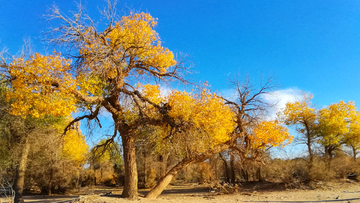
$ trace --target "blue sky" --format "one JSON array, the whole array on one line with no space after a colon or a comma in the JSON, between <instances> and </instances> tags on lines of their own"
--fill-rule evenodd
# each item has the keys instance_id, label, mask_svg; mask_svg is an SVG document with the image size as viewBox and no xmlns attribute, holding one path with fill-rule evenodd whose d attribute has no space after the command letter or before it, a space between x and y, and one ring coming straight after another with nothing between
<instances>
[{"instance_id":1,"label":"blue sky","mask_svg":"<svg viewBox=\"0 0 360 203\"><path fill-rule=\"evenodd\" d=\"M267 1L263 0L234 0L230 1L202 0L183 1L167 0L135 0L131 1L123 0L118 2L118 9L128 13L128 8L138 11L148 12L159 20L157 30L165 46L176 53L184 53L190 55L189 60L193 65L192 70L197 73L188 76L193 81L208 81L214 91L226 92L229 88L227 85L228 79L232 79L238 73L242 76L249 74L251 79L256 83L261 75L265 78L269 75L276 75L280 93L291 94L303 90L314 94L314 101L319 108L342 100L360 102L359 88L360 62L360 1L312 0ZM76 8L75 1L53 0L19 1L2 1L0 5L0 48L7 47L12 55L21 49L23 38L30 38L36 52L44 52L44 46L40 42L42 33L47 31L49 27L55 27L59 25L54 22L47 22L45 16L47 8L54 3L65 13ZM104 8L105 4L102 0L81 0L90 16L97 21L101 20L98 10ZM99 27L105 24L104 20L99 23Z\"/></svg>"}]
</instances>

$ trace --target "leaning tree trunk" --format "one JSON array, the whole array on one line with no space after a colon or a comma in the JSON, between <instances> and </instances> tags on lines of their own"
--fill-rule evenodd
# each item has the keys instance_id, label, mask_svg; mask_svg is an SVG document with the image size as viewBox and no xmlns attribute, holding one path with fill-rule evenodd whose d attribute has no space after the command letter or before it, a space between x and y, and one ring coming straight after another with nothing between
<instances>
[{"instance_id":1,"label":"leaning tree trunk","mask_svg":"<svg viewBox=\"0 0 360 203\"><path fill-rule=\"evenodd\" d=\"M146 196L146 198L154 199L158 197L166 187L171 181L174 176L179 172L192 163L194 160L189 158L185 158L174 167L164 176L159 180L157 184Z\"/></svg>"},{"instance_id":2,"label":"leaning tree trunk","mask_svg":"<svg viewBox=\"0 0 360 203\"><path fill-rule=\"evenodd\" d=\"M135 147L135 141L133 137L129 135L126 134L122 136L122 140L124 153L125 176L124 191L123 189L122 197L126 198L130 198L132 199L137 197L138 195L138 179L136 162Z\"/></svg>"},{"instance_id":3,"label":"leaning tree trunk","mask_svg":"<svg viewBox=\"0 0 360 203\"><path fill-rule=\"evenodd\" d=\"M22 195L24 186L25 170L26 172L27 160L28 156L30 147L29 139L30 138L26 137L24 139L24 145L21 152L19 164L16 177L15 190L15 197L14 202L16 203L20 202L24 202Z\"/></svg>"},{"instance_id":4,"label":"leaning tree trunk","mask_svg":"<svg viewBox=\"0 0 360 203\"><path fill-rule=\"evenodd\" d=\"M151 199L157 198L166 187L171 181L174 176L189 165L193 163L203 162L215 154L219 153L228 149L229 147L228 142L227 142L222 145L220 145L203 153L184 158L183 160L176 165L163 177L159 180L157 184L146 196L146 198L150 198Z\"/></svg>"}]
</instances>

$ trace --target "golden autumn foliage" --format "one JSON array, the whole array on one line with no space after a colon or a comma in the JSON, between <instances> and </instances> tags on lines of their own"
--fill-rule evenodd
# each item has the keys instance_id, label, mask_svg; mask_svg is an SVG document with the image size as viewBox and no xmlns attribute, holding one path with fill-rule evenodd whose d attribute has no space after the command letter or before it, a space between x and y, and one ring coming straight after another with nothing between
<instances>
[{"instance_id":1,"label":"golden autumn foliage","mask_svg":"<svg viewBox=\"0 0 360 203\"><path fill-rule=\"evenodd\" d=\"M135 72L138 74L142 74L165 73L169 67L176 64L173 53L166 48L162 48L160 39L154 28L158 21L149 14L141 12L143 13L132 13L128 16L123 16L120 21L115 23L110 32L104 31L103 36L99 38L91 27L89 28L84 37L84 46L80 48L80 54L84 56L84 60L85 68L91 72L99 75L103 78L107 78L112 79L119 76L124 77L130 76L126 66L124 63L127 57L131 56L132 63L147 67L142 70L140 69ZM106 60L103 60L111 49L112 53L112 57ZM103 61L101 65L98 64L99 61Z\"/></svg>"},{"instance_id":2,"label":"golden autumn foliage","mask_svg":"<svg viewBox=\"0 0 360 203\"><path fill-rule=\"evenodd\" d=\"M287 128L281 125L280 125L278 121L261 121L254 129L254 133L249 135L249 139L251 140L251 148L254 149L264 149L267 147L272 146L276 147L281 146L283 147L292 142L293 136L290 135ZM283 142L287 141L287 143Z\"/></svg>"},{"instance_id":3,"label":"golden autumn foliage","mask_svg":"<svg viewBox=\"0 0 360 203\"><path fill-rule=\"evenodd\" d=\"M76 110L75 104L76 100L71 93L76 87L76 82L69 72L70 70L70 61L61 57L59 53L54 53L53 55L47 56L43 56L39 54L32 55L26 60L22 58L15 58L9 65L9 75L13 78L12 83L12 88L5 92L7 101L12 100L11 109L11 113L15 115L20 115L24 117L28 115L38 118L46 115L65 116ZM56 88L57 84L61 84L61 88Z\"/></svg>"},{"instance_id":4,"label":"golden autumn foliage","mask_svg":"<svg viewBox=\"0 0 360 203\"><path fill-rule=\"evenodd\" d=\"M346 145L351 147L355 149L359 149L360 147L360 112L357 111L355 116L350 124L350 127L349 132L344 135L345 139L345 143Z\"/></svg>"},{"instance_id":5,"label":"golden autumn foliage","mask_svg":"<svg viewBox=\"0 0 360 203\"><path fill-rule=\"evenodd\" d=\"M173 90L171 94L167 98L169 106L170 104L171 109L169 113L171 117L175 118L175 122L186 122L191 123L191 126L196 129L200 129L208 135L210 139L210 146L218 144L223 143L230 139L230 134L234 129L235 125L234 118L234 114L229 107L224 103L223 99L214 93L210 93L208 89L204 89L199 93L195 94Z\"/></svg>"},{"instance_id":6,"label":"golden autumn foliage","mask_svg":"<svg viewBox=\"0 0 360 203\"><path fill-rule=\"evenodd\" d=\"M345 134L349 132L351 124L356 117L356 107L354 102L349 102L345 103L344 101L340 101L339 103L335 103L328 106L324 108L319 111L319 119L320 133L322 138L321 142L325 145L331 145L338 144L342 141Z\"/></svg>"},{"instance_id":7,"label":"golden autumn foliage","mask_svg":"<svg viewBox=\"0 0 360 203\"><path fill-rule=\"evenodd\" d=\"M78 50L82 60L81 66L77 66L76 70L71 70L71 60L65 59L58 52L52 55L44 56L37 53L31 56L27 59L23 58L14 58L8 66L9 74L13 79L11 84L14 89L6 93L7 100L13 99L12 112L15 115L42 117L46 115L65 116L77 110L75 104L79 101L88 101L85 97L98 96L104 96L110 94L111 90L121 91L120 88L124 86L126 77L147 74L156 77L160 77L167 71L169 67L175 65L174 55L168 49L161 46L160 38L153 28L157 24L156 19L149 14L145 13L132 13L128 16L125 16L111 28L111 31L107 30L100 34L91 27L88 28L83 37L83 42ZM154 88L148 91L149 94Z\"/></svg>"},{"instance_id":8,"label":"golden autumn foliage","mask_svg":"<svg viewBox=\"0 0 360 203\"><path fill-rule=\"evenodd\" d=\"M301 96L304 97L299 101L294 102L292 103L290 102L286 103L285 109L284 109L283 113L285 117L285 121L284 121L286 125L292 125L299 124L305 127L305 125L312 125L315 121L317 118L316 111L315 109L311 107L311 100L313 97L313 95L310 95L305 93ZM304 133L304 131L301 132Z\"/></svg>"},{"instance_id":9,"label":"golden autumn foliage","mask_svg":"<svg viewBox=\"0 0 360 203\"><path fill-rule=\"evenodd\" d=\"M63 138L63 152L64 156L72 160L74 160L79 164L84 164L86 160L89 147L86 142L84 137L79 130L74 129L70 129L72 130L67 131L66 135Z\"/></svg>"}]
</instances>

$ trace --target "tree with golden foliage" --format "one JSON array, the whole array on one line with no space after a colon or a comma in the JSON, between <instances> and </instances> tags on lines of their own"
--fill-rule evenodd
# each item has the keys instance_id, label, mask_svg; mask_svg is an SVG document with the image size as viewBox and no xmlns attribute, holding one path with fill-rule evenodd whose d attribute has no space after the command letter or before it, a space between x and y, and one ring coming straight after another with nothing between
<instances>
[{"instance_id":1,"label":"tree with golden foliage","mask_svg":"<svg viewBox=\"0 0 360 203\"><path fill-rule=\"evenodd\" d=\"M344 101L340 101L339 103L335 103L328 106L320 110L319 111L319 135L321 138L320 142L324 147L325 152L325 156L328 161L328 168L330 168L331 160L333 158L333 154L334 150L339 149L341 145L345 143L346 134L350 132L351 123L353 123L356 118L356 107L354 102L349 102L345 103Z\"/></svg>"},{"instance_id":2,"label":"tree with golden foliage","mask_svg":"<svg viewBox=\"0 0 360 203\"><path fill-rule=\"evenodd\" d=\"M3 61L2 67L6 68L11 84L12 89L6 93L7 100L15 100L11 107L11 112L16 115L39 117L43 117L47 114L58 116L65 116L77 110L79 105L86 109L88 114L74 119L66 129L70 129L73 124L83 119L99 121L97 117L101 109L104 109L112 115L115 127L113 137L106 142L111 143L118 133L122 138L124 150L125 172L125 182L123 196L132 198L137 196L137 172L135 160L135 146L133 134L139 126L150 123L158 125L166 121L168 110L164 104L154 102L142 94L140 87L135 86L137 81L149 81L158 82L173 78L183 80L178 74L182 64L176 61L172 52L162 46L159 36L154 29L157 24L157 20L147 13L131 13L115 22L115 6L109 4L109 8L105 14L109 21L106 29L102 31L98 30L88 16L83 16L81 9L73 18L69 18L61 13L57 7L53 7L50 18L61 19L65 24L52 31L50 41L59 45L66 44L71 57L66 59L58 52L45 56L37 53L27 58L23 57L13 57L7 61ZM161 116L155 119L147 113L146 108L152 108L159 112ZM134 109L128 107L129 100L133 105Z\"/></svg>"},{"instance_id":3,"label":"tree with golden foliage","mask_svg":"<svg viewBox=\"0 0 360 203\"><path fill-rule=\"evenodd\" d=\"M317 136L317 126L318 120L317 111L312 107L311 100L314 96L307 93L303 93L301 98L295 102L290 102L286 103L285 109L279 115L286 125L291 126L295 126L297 132L301 135L300 142L306 144L307 146L310 160L309 164L309 168L311 168L313 164L313 154L312 145Z\"/></svg>"},{"instance_id":4,"label":"tree with golden foliage","mask_svg":"<svg viewBox=\"0 0 360 203\"><path fill-rule=\"evenodd\" d=\"M283 147L292 142L293 138L289 133L287 128L281 125L280 125L279 121L275 120L273 121L263 121L261 122L254 128L253 132L254 133L249 135L249 139L251 140L251 148L255 150L259 149L263 150L268 147L272 146L273 147L277 147L281 146Z\"/></svg>"},{"instance_id":5,"label":"tree with golden foliage","mask_svg":"<svg viewBox=\"0 0 360 203\"><path fill-rule=\"evenodd\" d=\"M172 168L159 180L157 184L146 196L148 198L157 198L175 176L179 172L189 165L195 163L202 162L214 155L229 148L230 135L235 126L233 113L222 98L206 89L204 89L195 94L182 91L173 90L166 98L171 109L168 114L173 118L174 127L165 127L156 138L158 150L165 148L181 154L182 160Z\"/></svg>"},{"instance_id":6,"label":"tree with golden foliage","mask_svg":"<svg viewBox=\"0 0 360 203\"><path fill-rule=\"evenodd\" d=\"M360 113L358 110L353 120L350 124L350 128L349 132L344 135L344 140L345 144L352 149L352 153L354 161L356 161L356 157L360 148Z\"/></svg>"}]
</instances>

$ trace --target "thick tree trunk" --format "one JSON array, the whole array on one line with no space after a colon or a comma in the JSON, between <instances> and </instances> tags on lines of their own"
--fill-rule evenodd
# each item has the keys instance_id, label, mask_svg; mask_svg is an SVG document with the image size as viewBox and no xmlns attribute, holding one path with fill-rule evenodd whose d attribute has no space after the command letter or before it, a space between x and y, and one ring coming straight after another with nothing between
<instances>
[{"instance_id":1,"label":"thick tree trunk","mask_svg":"<svg viewBox=\"0 0 360 203\"><path fill-rule=\"evenodd\" d=\"M133 137L128 135L124 135L123 134L122 139L124 154L125 175L124 191L123 189L122 197L126 198L130 198L132 199L137 197L138 195L138 179L136 162L135 147L135 141Z\"/></svg>"},{"instance_id":2,"label":"thick tree trunk","mask_svg":"<svg viewBox=\"0 0 360 203\"><path fill-rule=\"evenodd\" d=\"M24 145L22 148L22 152L21 152L19 164L16 177L15 190L15 197L14 202L16 203L20 202L24 202L22 196L24 185L24 181L27 164L27 160L29 152L30 146L29 140L27 136L24 141Z\"/></svg>"},{"instance_id":3,"label":"thick tree trunk","mask_svg":"<svg viewBox=\"0 0 360 203\"><path fill-rule=\"evenodd\" d=\"M174 176L179 172L189 165L193 162L193 160L188 158L185 158L168 172L166 175L161 178L157 184L146 196L146 198L154 199L158 197L166 187L171 181Z\"/></svg>"},{"instance_id":4,"label":"thick tree trunk","mask_svg":"<svg viewBox=\"0 0 360 203\"><path fill-rule=\"evenodd\" d=\"M148 166L148 162L147 158L148 160L147 152L144 151L143 156L144 154L144 185L146 188L147 182L147 174L148 176L147 171Z\"/></svg>"},{"instance_id":5,"label":"thick tree trunk","mask_svg":"<svg viewBox=\"0 0 360 203\"><path fill-rule=\"evenodd\" d=\"M235 156L233 152L231 152L230 159L231 173L230 172L231 176L231 183L234 184L235 182L236 177L235 174Z\"/></svg>"},{"instance_id":6,"label":"thick tree trunk","mask_svg":"<svg viewBox=\"0 0 360 203\"><path fill-rule=\"evenodd\" d=\"M330 171L331 167L332 156L332 152L333 150L331 146L325 146L325 150L326 164L327 170Z\"/></svg>"},{"instance_id":7,"label":"thick tree trunk","mask_svg":"<svg viewBox=\"0 0 360 203\"><path fill-rule=\"evenodd\" d=\"M230 181L230 177L228 164L226 160L222 155L223 154L219 153L220 158L223 160L224 164L225 171L226 177L228 184Z\"/></svg>"},{"instance_id":8,"label":"thick tree trunk","mask_svg":"<svg viewBox=\"0 0 360 203\"><path fill-rule=\"evenodd\" d=\"M193 163L203 162L204 161L209 158L215 154L219 153L228 149L229 147L228 142L223 145L216 146L214 149L209 149L209 150L201 154L194 155L191 157L187 157L185 158L175 166L163 177L159 180L157 184L146 196L146 198L157 198L166 187L171 181L174 176L189 165Z\"/></svg>"}]
</instances>

